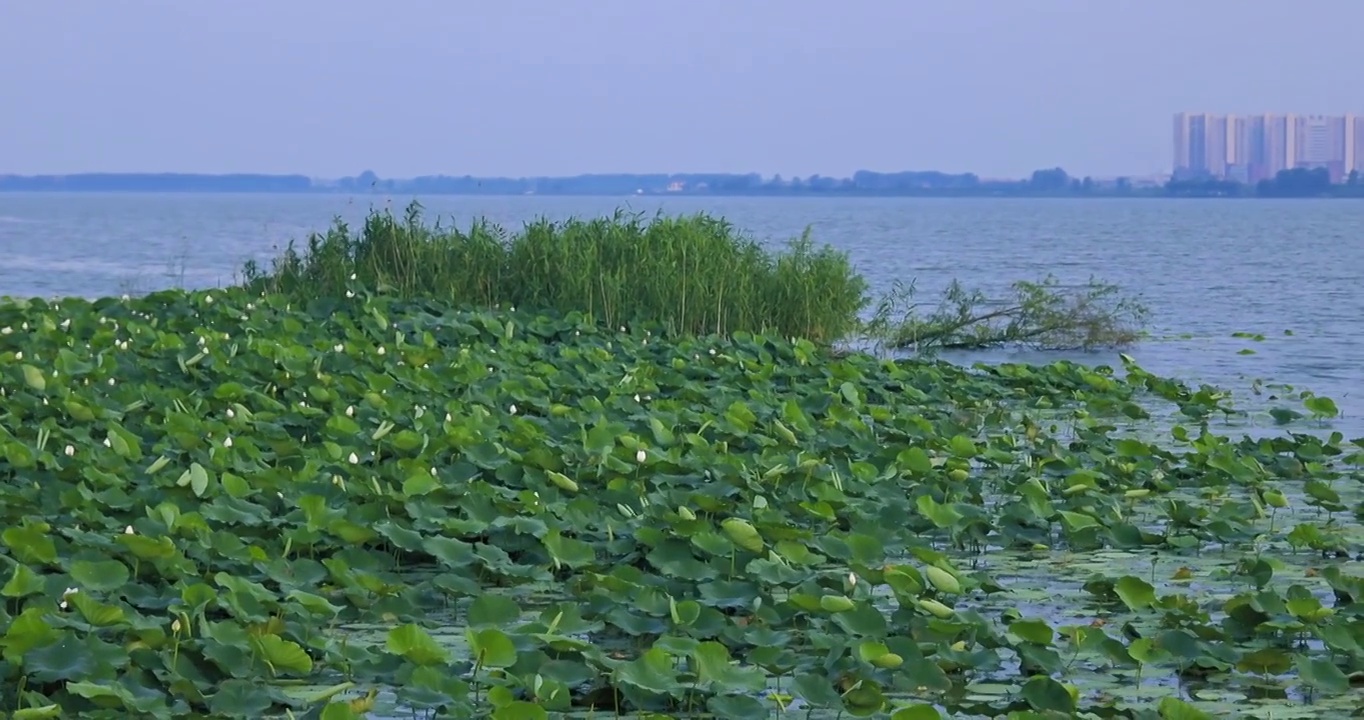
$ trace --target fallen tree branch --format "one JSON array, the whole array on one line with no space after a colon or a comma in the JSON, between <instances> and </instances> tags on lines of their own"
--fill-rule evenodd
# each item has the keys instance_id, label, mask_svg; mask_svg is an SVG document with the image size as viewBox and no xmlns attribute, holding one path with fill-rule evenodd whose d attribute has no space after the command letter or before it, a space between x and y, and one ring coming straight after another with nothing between
<instances>
[{"instance_id":1,"label":"fallen tree branch","mask_svg":"<svg viewBox=\"0 0 1364 720\"><path fill-rule=\"evenodd\" d=\"M1050 350L1090 350L1128 346L1140 338L1148 310L1135 299L1120 294L1118 287L1091 279L1087 285L1077 288L1064 287L1051 275L1039 282L1017 282L1011 288L1013 296L1002 301L992 301L979 290L969 291L955 281L945 290L939 304L926 314L920 310L925 304L912 302L914 287L899 284L883 300L868 328L869 335L894 348L922 351L940 349L977 349L1014 345Z\"/></svg>"}]
</instances>

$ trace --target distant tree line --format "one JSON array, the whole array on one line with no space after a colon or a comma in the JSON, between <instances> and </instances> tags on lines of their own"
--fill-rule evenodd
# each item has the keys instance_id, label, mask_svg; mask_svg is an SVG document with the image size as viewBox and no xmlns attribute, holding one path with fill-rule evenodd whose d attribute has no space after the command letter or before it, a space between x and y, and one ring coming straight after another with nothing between
<instances>
[{"instance_id":1,"label":"distant tree line","mask_svg":"<svg viewBox=\"0 0 1364 720\"><path fill-rule=\"evenodd\" d=\"M28 176L0 175L0 192L144 192L365 193L428 195L680 195L753 196L784 195L969 197L1364 197L1364 185L1356 171L1342 184L1332 184L1326 169L1292 169L1254 185L1213 178L1177 179L1162 185L1137 186L1128 178L1099 181L1089 177L1073 177L1060 167L1034 171L1029 178L1013 180L982 179L975 174L931 171L877 172L861 169L845 179L815 175L806 178L723 173L663 174L594 174L565 177L514 178L434 175L403 179L383 179L371 171L335 180L321 180L301 175L233 174L228 175L115 173Z\"/></svg>"},{"instance_id":2,"label":"distant tree line","mask_svg":"<svg viewBox=\"0 0 1364 720\"><path fill-rule=\"evenodd\" d=\"M813 175L808 177L766 177L758 173L624 174L593 174L568 177L511 178L437 175L402 179L384 179L369 171L336 180L320 180L300 175L101 174L46 175L42 176L0 175L0 191L133 192L401 193L405 194L510 195L536 194L547 195L829 195L902 196L1044 196L1149 194L1159 192L1159 187L1137 189L1126 178L1103 182L1070 176L1061 167L1036 171L1029 178L1014 180L983 180L975 174L914 171L886 173L861 170L846 178Z\"/></svg>"},{"instance_id":3,"label":"distant tree line","mask_svg":"<svg viewBox=\"0 0 1364 720\"><path fill-rule=\"evenodd\" d=\"M1262 180L1254 184L1243 183L1233 180L1210 178L1196 178L1170 181L1165 187L1165 194L1176 197L1250 197L1273 198L1364 198L1364 182L1358 171L1351 171L1343 183L1332 183L1327 168L1295 168L1277 172L1274 178Z\"/></svg>"},{"instance_id":4,"label":"distant tree line","mask_svg":"<svg viewBox=\"0 0 1364 720\"><path fill-rule=\"evenodd\" d=\"M105 174L92 173L86 174L23 176L15 175L0 175L0 191L47 192L253 192L273 193L306 192L313 190L313 182L308 176L296 175L234 174L218 175L162 173L115 173Z\"/></svg>"}]
</instances>

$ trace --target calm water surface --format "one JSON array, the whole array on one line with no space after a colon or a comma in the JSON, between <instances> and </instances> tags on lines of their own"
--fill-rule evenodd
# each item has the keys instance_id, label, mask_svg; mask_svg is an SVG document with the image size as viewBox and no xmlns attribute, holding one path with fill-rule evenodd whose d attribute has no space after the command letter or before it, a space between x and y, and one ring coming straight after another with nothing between
<instances>
[{"instance_id":1,"label":"calm water surface","mask_svg":"<svg viewBox=\"0 0 1364 720\"><path fill-rule=\"evenodd\" d=\"M1052 273L1064 282L1083 283L1093 275L1140 295L1152 311L1153 331L1162 338L1129 351L1148 370L1233 389L1248 402L1263 401L1248 392L1253 379L1290 384L1334 397L1345 415L1333 424L1350 438L1364 435L1364 405L1356 395L1363 381L1364 315L1364 204L1346 201L1040 200L1008 199L570 198L532 197L423 197L428 214L463 225L480 216L513 228L534 217L596 216L623 207L649 212L709 212L723 215L758 238L784 243L812 225L816 240L845 249L876 289L885 290L894 280L913 281L922 292L937 292L953 278L989 290ZM370 208L390 205L398 212L409 198L262 195L0 194L0 296L98 296L173 286L204 287L230 284L245 260L267 261L291 239L301 240L338 216L358 223ZM1046 362L1056 355L996 352L988 358ZM1234 332L1263 333L1263 343L1233 338ZM1086 357L1087 361L1118 363L1113 352Z\"/></svg>"}]
</instances>

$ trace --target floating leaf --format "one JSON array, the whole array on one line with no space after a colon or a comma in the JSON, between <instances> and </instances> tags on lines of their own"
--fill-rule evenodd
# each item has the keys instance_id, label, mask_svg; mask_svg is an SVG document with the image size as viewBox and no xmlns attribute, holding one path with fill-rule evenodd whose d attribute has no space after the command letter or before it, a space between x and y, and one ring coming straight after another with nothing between
<instances>
[{"instance_id":1,"label":"floating leaf","mask_svg":"<svg viewBox=\"0 0 1364 720\"><path fill-rule=\"evenodd\" d=\"M409 623L395 628L388 633L386 644L388 651L399 655L419 665L432 665L446 662L448 654L425 630L414 624Z\"/></svg>"},{"instance_id":2,"label":"floating leaf","mask_svg":"<svg viewBox=\"0 0 1364 720\"><path fill-rule=\"evenodd\" d=\"M278 673L283 670L303 675L311 672L313 667L313 661L300 645L274 635L261 635L255 640L262 658Z\"/></svg>"},{"instance_id":3,"label":"floating leaf","mask_svg":"<svg viewBox=\"0 0 1364 720\"><path fill-rule=\"evenodd\" d=\"M127 566L116 560L91 561L85 560L80 560L72 563L69 570L72 578L80 587L101 592L110 592L121 588L130 580L130 573Z\"/></svg>"}]
</instances>

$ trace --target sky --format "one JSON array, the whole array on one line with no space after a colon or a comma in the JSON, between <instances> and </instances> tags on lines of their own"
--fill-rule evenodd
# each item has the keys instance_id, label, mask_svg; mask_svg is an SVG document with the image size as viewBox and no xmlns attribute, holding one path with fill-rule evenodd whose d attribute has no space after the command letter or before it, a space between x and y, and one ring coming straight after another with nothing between
<instances>
[{"instance_id":1,"label":"sky","mask_svg":"<svg viewBox=\"0 0 1364 720\"><path fill-rule=\"evenodd\" d=\"M333 179L371 169L383 178L423 175L546 176L618 172L730 172L846 176L858 169L974 172L983 177L1019 177L1057 165L1077 176L1150 175L1170 167L1172 114L1176 112L1364 112L1356 74L1364 0L1174 0L595 0L389 0L0 0L0 173L142 172L297 173Z\"/></svg>"}]
</instances>

